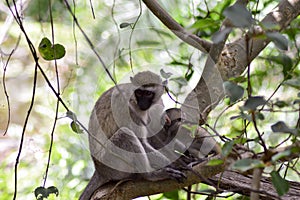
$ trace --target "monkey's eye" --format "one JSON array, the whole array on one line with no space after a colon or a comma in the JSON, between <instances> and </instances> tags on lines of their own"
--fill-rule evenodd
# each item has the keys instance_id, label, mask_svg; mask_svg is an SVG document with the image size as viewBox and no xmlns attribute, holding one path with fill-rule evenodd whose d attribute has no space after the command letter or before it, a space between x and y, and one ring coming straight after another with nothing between
<instances>
[{"instance_id":1,"label":"monkey's eye","mask_svg":"<svg viewBox=\"0 0 300 200\"><path fill-rule=\"evenodd\" d=\"M138 89L136 90L135 91L135 95L138 96L143 96L143 91L139 89Z\"/></svg>"},{"instance_id":2,"label":"monkey's eye","mask_svg":"<svg viewBox=\"0 0 300 200\"><path fill-rule=\"evenodd\" d=\"M178 122L182 121L182 118L177 118L177 122Z\"/></svg>"},{"instance_id":3,"label":"monkey's eye","mask_svg":"<svg viewBox=\"0 0 300 200\"><path fill-rule=\"evenodd\" d=\"M176 123L177 122L181 122L182 120L182 118L177 118L171 121Z\"/></svg>"},{"instance_id":4,"label":"monkey's eye","mask_svg":"<svg viewBox=\"0 0 300 200\"><path fill-rule=\"evenodd\" d=\"M145 90L144 92L144 96L148 96L149 97L153 95L154 93L151 91Z\"/></svg>"},{"instance_id":5,"label":"monkey's eye","mask_svg":"<svg viewBox=\"0 0 300 200\"><path fill-rule=\"evenodd\" d=\"M152 97L154 94L154 92L146 90L137 89L136 91L135 89L135 95L139 97L143 97L141 96L148 97Z\"/></svg>"}]
</instances>

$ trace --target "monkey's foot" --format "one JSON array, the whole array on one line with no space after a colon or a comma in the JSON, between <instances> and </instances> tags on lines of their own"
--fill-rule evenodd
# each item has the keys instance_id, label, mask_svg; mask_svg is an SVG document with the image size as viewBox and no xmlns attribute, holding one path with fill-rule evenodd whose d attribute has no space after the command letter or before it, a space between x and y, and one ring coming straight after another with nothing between
<instances>
[{"instance_id":1,"label":"monkey's foot","mask_svg":"<svg viewBox=\"0 0 300 200\"><path fill-rule=\"evenodd\" d=\"M185 174L186 173L184 173L181 171L170 167L166 167L165 170L169 175L170 178L173 179L174 179L181 183L182 182L187 178Z\"/></svg>"},{"instance_id":2,"label":"monkey's foot","mask_svg":"<svg viewBox=\"0 0 300 200\"><path fill-rule=\"evenodd\" d=\"M191 168L196 165L205 161L207 161L207 159L198 159L198 160L190 162L188 165L189 168Z\"/></svg>"}]
</instances>

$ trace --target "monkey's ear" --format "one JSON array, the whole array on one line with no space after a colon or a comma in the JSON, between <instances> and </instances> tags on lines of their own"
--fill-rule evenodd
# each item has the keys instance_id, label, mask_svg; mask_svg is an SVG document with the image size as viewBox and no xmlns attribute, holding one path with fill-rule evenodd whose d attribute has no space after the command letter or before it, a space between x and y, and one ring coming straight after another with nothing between
<instances>
[{"instance_id":1,"label":"monkey's ear","mask_svg":"<svg viewBox=\"0 0 300 200\"><path fill-rule=\"evenodd\" d=\"M164 113L161 120L162 125L165 126L165 125L170 126L172 121L171 120L167 114L165 113Z\"/></svg>"}]
</instances>

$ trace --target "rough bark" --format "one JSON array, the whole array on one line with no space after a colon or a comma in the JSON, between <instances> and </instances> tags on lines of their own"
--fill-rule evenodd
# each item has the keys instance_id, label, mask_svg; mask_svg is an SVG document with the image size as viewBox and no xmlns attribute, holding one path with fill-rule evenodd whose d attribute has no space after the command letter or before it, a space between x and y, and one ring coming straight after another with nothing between
<instances>
[{"instance_id":1,"label":"rough bark","mask_svg":"<svg viewBox=\"0 0 300 200\"><path fill-rule=\"evenodd\" d=\"M226 159L226 164L211 166L206 165L207 161L194 166L192 171L187 171L187 178L184 182L180 183L174 180L166 180L157 182L143 181L133 181L129 180L121 181L118 183L113 183L107 184L99 188L92 197L92 200L100 199L105 200L122 199L126 200L138 197L161 193L183 188L201 182L213 186L217 189L216 191L220 192L227 191L249 196L252 191L251 184L253 177L250 175L227 170L229 164L238 157L245 158L252 158L253 154L246 151L238 146L234 146L235 153L233 153ZM300 183L289 181L290 189L287 194L281 197L278 196L276 191L272 184L271 179L266 177L262 177L260 183L260 189L256 191L259 195L259 198L268 200L275 199L290 200L299 199L300 193ZM282 148L277 149L272 152L272 155L279 154L288 149L296 147L300 148L300 143L296 143L296 144ZM299 157L299 153L292 153L289 157L282 160L282 162L287 161L286 159L291 160ZM220 159L220 156L216 156L210 159ZM256 156L260 157L263 156L259 154Z\"/></svg>"},{"instance_id":2,"label":"rough bark","mask_svg":"<svg viewBox=\"0 0 300 200\"><path fill-rule=\"evenodd\" d=\"M248 175L244 175L237 172L231 171L225 171L221 174L210 177L207 177L213 174L209 169L212 168L204 168L202 164L198 169L195 170L209 180L201 179L196 175L192 174L188 174L188 180L182 184L172 180L168 180L159 182L139 181L131 181L125 182L115 187L115 183L108 184L98 189L92 200L100 199L105 200L121 199L125 200L148 195L157 194L162 192L166 192L186 187L193 184L202 182L209 185L218 185L219 191L223 191L232 192L244 195L249 196L252 190L251 186L252 176ZM272 184L271 179L264 177L260 181L259 199L266 200L280 199L285 200L295 200L300 199L300 183L296 182L289 182L290 186L289 192L280 198ZM216 174L222 168L219 166L215 166Z\"/></svg>"},{"instance_id":3,"label":"rough bark","mask_svg":"<svg viewBox=\"0 0 300 200\"><path fill-rule=\"evenodd\" d=\"M143 196L151 195L174 190L178 189L201 182L201 180L206 180L209 182L208 178L213 176L224 171L225 167L224 165L210 166L205 165L208 162L203 162L193 167L193 171L197 173L196 174L191 171L187 171L187 179L182 183L177 182L179 181L173 180L167 180L155 182L141 180L139 181L132 181L130 180L126 181L122 181L118 183L113 183L104 185L104 186L99 188L92 198L94 200L99 199L106 200L121 199L125 200Z\"/></svg>"},{"instance_id":4,"label":"rough bark","mask_svg":"<svg viewBox=\"0 0 300 200\"><path fill-rule=\"evenodd\" d=\"M213 108L224 96L223 87L222 82L232 77L236 77L243 73L249 64L270 42L267 38L257 37L256 36L265 33L260 28L256 27L251 30L244 36L231 43L225 45L225 46L213 44L205 41L187 32L174 21L159 5L155 0L142 0L146 5L159 19L181 39L196 48L204 52L208 52L212 56L208 56L207 62L202 76L194 90L198 100L201 116L204 122L208 114ZM233 190L238 193L249 195L251 191L251 183L252 177L247 176L234 172L224 171L227 167L223 165L210 167L202 163L193 168L199 175L189 172L187 180L183 183L177 183L176 181L168 180L159 182L137 181L128 181L124 183L107 185L98 189L92 199L129 199L140 196L144 196L179 189L202 181L210 185L219 185L220 189ZM300 14L300 0L282 0L275 9L266 16L261 23L272 23L279 27L279 31L285 29L290 23L294 19ZM268 178L262 177L261 181L260 198L265 199L278 199L277 194ZM300 184L291 182L291 187L288 193L280 199L299 199L300 189ZM221 177L217 174L223 172ZM249 44L248 53L246 50Z\"/></svg>"},{"instance_id":5,"label":"rough bark","mask_svg":"<svg viewBox=\"0 0 300 200\"><path fill-rule=\"evenodd\" d=\"M217 175L209 179L209 180L215 184L219 184L219 188L223 190L230 191L249 196L251 191L252 191L251 184L252 176L248 175L244 175L237 172L230 171L226 171L221 175ZM300 199L300 183L296 182L289 182L290 186L289 192L280 198L273 186L270 178L263 177L260 182L260 190L258 191L260 195L259 199L264 200L280 199L289 200L293 200Z\"/></svg>"}]
</instances>

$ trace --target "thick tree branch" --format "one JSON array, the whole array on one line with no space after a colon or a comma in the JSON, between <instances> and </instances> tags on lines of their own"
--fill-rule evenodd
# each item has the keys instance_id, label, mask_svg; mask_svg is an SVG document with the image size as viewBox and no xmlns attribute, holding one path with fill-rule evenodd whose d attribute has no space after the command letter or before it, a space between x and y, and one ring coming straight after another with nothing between
<instances>
[{"instance_id":1,"label":"thick tree branch","mask_svg":"<svg viewBox=\"0 0 300 200\"><path fill-rule=\"evenodd\" d=\"M249 33L232 43L226 45L219 57L217 64L213 61L217 59L209 57L207 62L207 66L214 66L205 71L194 90L198 100L200 112L204 120L211 110L213 106L218 103L224 96L223 89L221 82L231 77L236 77L243 73L250 62L267 46L270 41L268 39L254 36L263 33L262 30L256 28L249 31ZM106 185L98 190L92 199L96 199L102 197L101 199L126 199L169 191L181 188L201 181L199 177L189 171L187 180L180 184L175 181L169 180L157 182L141 181L130 181L122 183L117 186L113 185ZM237 173L234 177L239 181L232 181L233 174L225 172L220 180L219 177L214 175L224 171L226 167L222 166L217 166L211 167L200 164L193 169L201 175L203 183L207 181L205 179L210 178L221 186L221 189L228 189L237 188L243 190L234 191L243 194L249 194L251 191L251 178ZM161 21L181 39L189 44L202 51L207 52L213 52L213 48L212 44L206 42L188 33L179 25L159 6L155 0L142 0L147 6ZM272 24L279 26L279 30L285 29L290 23L294 19L300 14L300 0L282 0L275 9L266 16L261 23ZM274 199L278 198L276 193L270 181L263 182L266 178L263 176L261 184L261 189L272 195L266 195L268 199ZM299 184L296 188L292 187L289 192L281 199L291 199L291 197L299 195ZM247 40L248 38L249 52L246 51ZM187 98L196 98L191 95ZM259 193L264 195L264 192ZM291 183L292 186L295 184ZM211 182L206 183L211 184Z\"/></svg>"},{"instance_id":2,"label":"thick tree branch","mask_svg":"<svg viewBox=\"0 0 300 200\"><path fill-rule=\"evenodd\" d=\"M158 4L156 0L143 0L144 3L153 14L170 30L178 37L185 42L205 53L209 52L209 51L211 47L211 43L205 40L204 40L197 36L193 34L189 33L179 24Z\"/></svg>"},{"instance_id":3,"label":"thick tree branch","mask_svg":"<svg viewBox=\"0 0 300 200\"><path fill-rule=\"evenodd\" d=\"M258 37L265 32L258 27L256 27L249 31L247 35L227 45L223 51L218 63L218 67L221 73L224 80L226 80L231 77L235 77L243 73L245 69L248 65L247 58L248 57L250 62L255 59L260 52L269 44L270 40L265 37ZM300 0L282 0L275 9L266 16L261 22L262 24L275 25L272 27L279 27L277 31L280 31L286 28L300 13ZM250 48L247 55L246 48L246 38L250 38L249 42ZM273 29L269 31L274 31Z\"/></svg>"},{"instance_id":4,"label":"thick tree branch","mask_svg":"<svg viewBox=\"0 0 300 200\"><path fill-rule=\"evenodd\" d=\"M218 63L213 67L205 69L201 78L193 91L197 94L200 112L205 120L214 105L216 105L224 96L223 87L222 82L232 77L237 77L243 73L250 62L269 44L270 40L265 37L259 37L263 32L259 27L255 27L244 36L230 44L226 44L218 60ZM268 14L262 21L263 24L272 24L282 30L286 28L290 23L294 19L300 14L300 0L282 0L275 9ZM248 37L249 53L246 52L247 39ZM213 66L213 62L210 66Z\"/></svg>"},{"instance_id":5,"label":"thick tree branch","mask_svg":"<svg viewBox=\"0 0 300 200\"><path fill-rule=\"evenodd\" d=\"M135 198L141 196L145 196L174 190L178 189L201 182L201 180L206 180L209 182L208 178L209 178L224 171L225 167L224 165L210 166L205 165L208 162L203 162L193 167L193 169L196 173L189 171L187 173L187 179L182 183L177 182L179 181L173 180L167 180L154 182L142 180L138 181L124 181L120 183L115 183L107 184L102 187L100 187L92 198L94 200L99 199L103 200L114 199L120 199L125 200Z\"/></svg>"},{"instance_id":6,"label":"thick tree branch","mask_svg":"<svg viewBox=\"0 0 300 200\"><path fill-rule=\"evenodd\" d=\"M220 189L227 191L230 191L244 195L249 196L251 191L253 190L251 187L251 182L253 177L251 176L244 175L237 172L230 171L226 171L221 175L217 175L209 179L209 180L215 184L219 184ZM262 177L260 183L260 190L256 192L260 194L258 199L265 200L267 200L280 199L275 189L272 184L271 179L266 177ZM290 180L289 185L290 183L290 188L288 193L281 197L282 200L293 200L300 199L300 183L296 182L291 182Z\"/></svg>"},{"instance_id":7,"label":"thick tree branch","mask_svg":"<svg viewBox=\"0 0 300 200\"><path fill-rule=\"evenodd\" d=\"M209 185L218 186L218 191L230 191L241 194L248 195L254 190L251 188L252 176L244 175L237 172L226 171L227 165L206 166L206 161L193 167L193 171L187 171L187 178L182 184L174 180L167 180L154 182L142 180L138 181L122 181L118 183L112 183L106 184L98 189L93 196L91 200L102 199L100 200L121 199L125 200L143 196L151 195L183 188L194 184L202 182ZM274 188L270 179L266 177L262 177L260 190L258 191L260 199L279 199L276 191ZM295 199L295 197L300 196L300 183L290 182L290 191L281 198L285 200ZM295 144L287 147L274 150L273 155L278 154L289 149L300 146L300 143ZM237 150L241 157L246 158L252 158L253 155L246 152L236 146ZM299 153L295 153L282 159L286 160L291 160L299 157ZM235 154L232 154L226 159L228 164L237 158ZM221 157L219 156L215 156L214 159Z\"/></svg>"}]
</instances>

